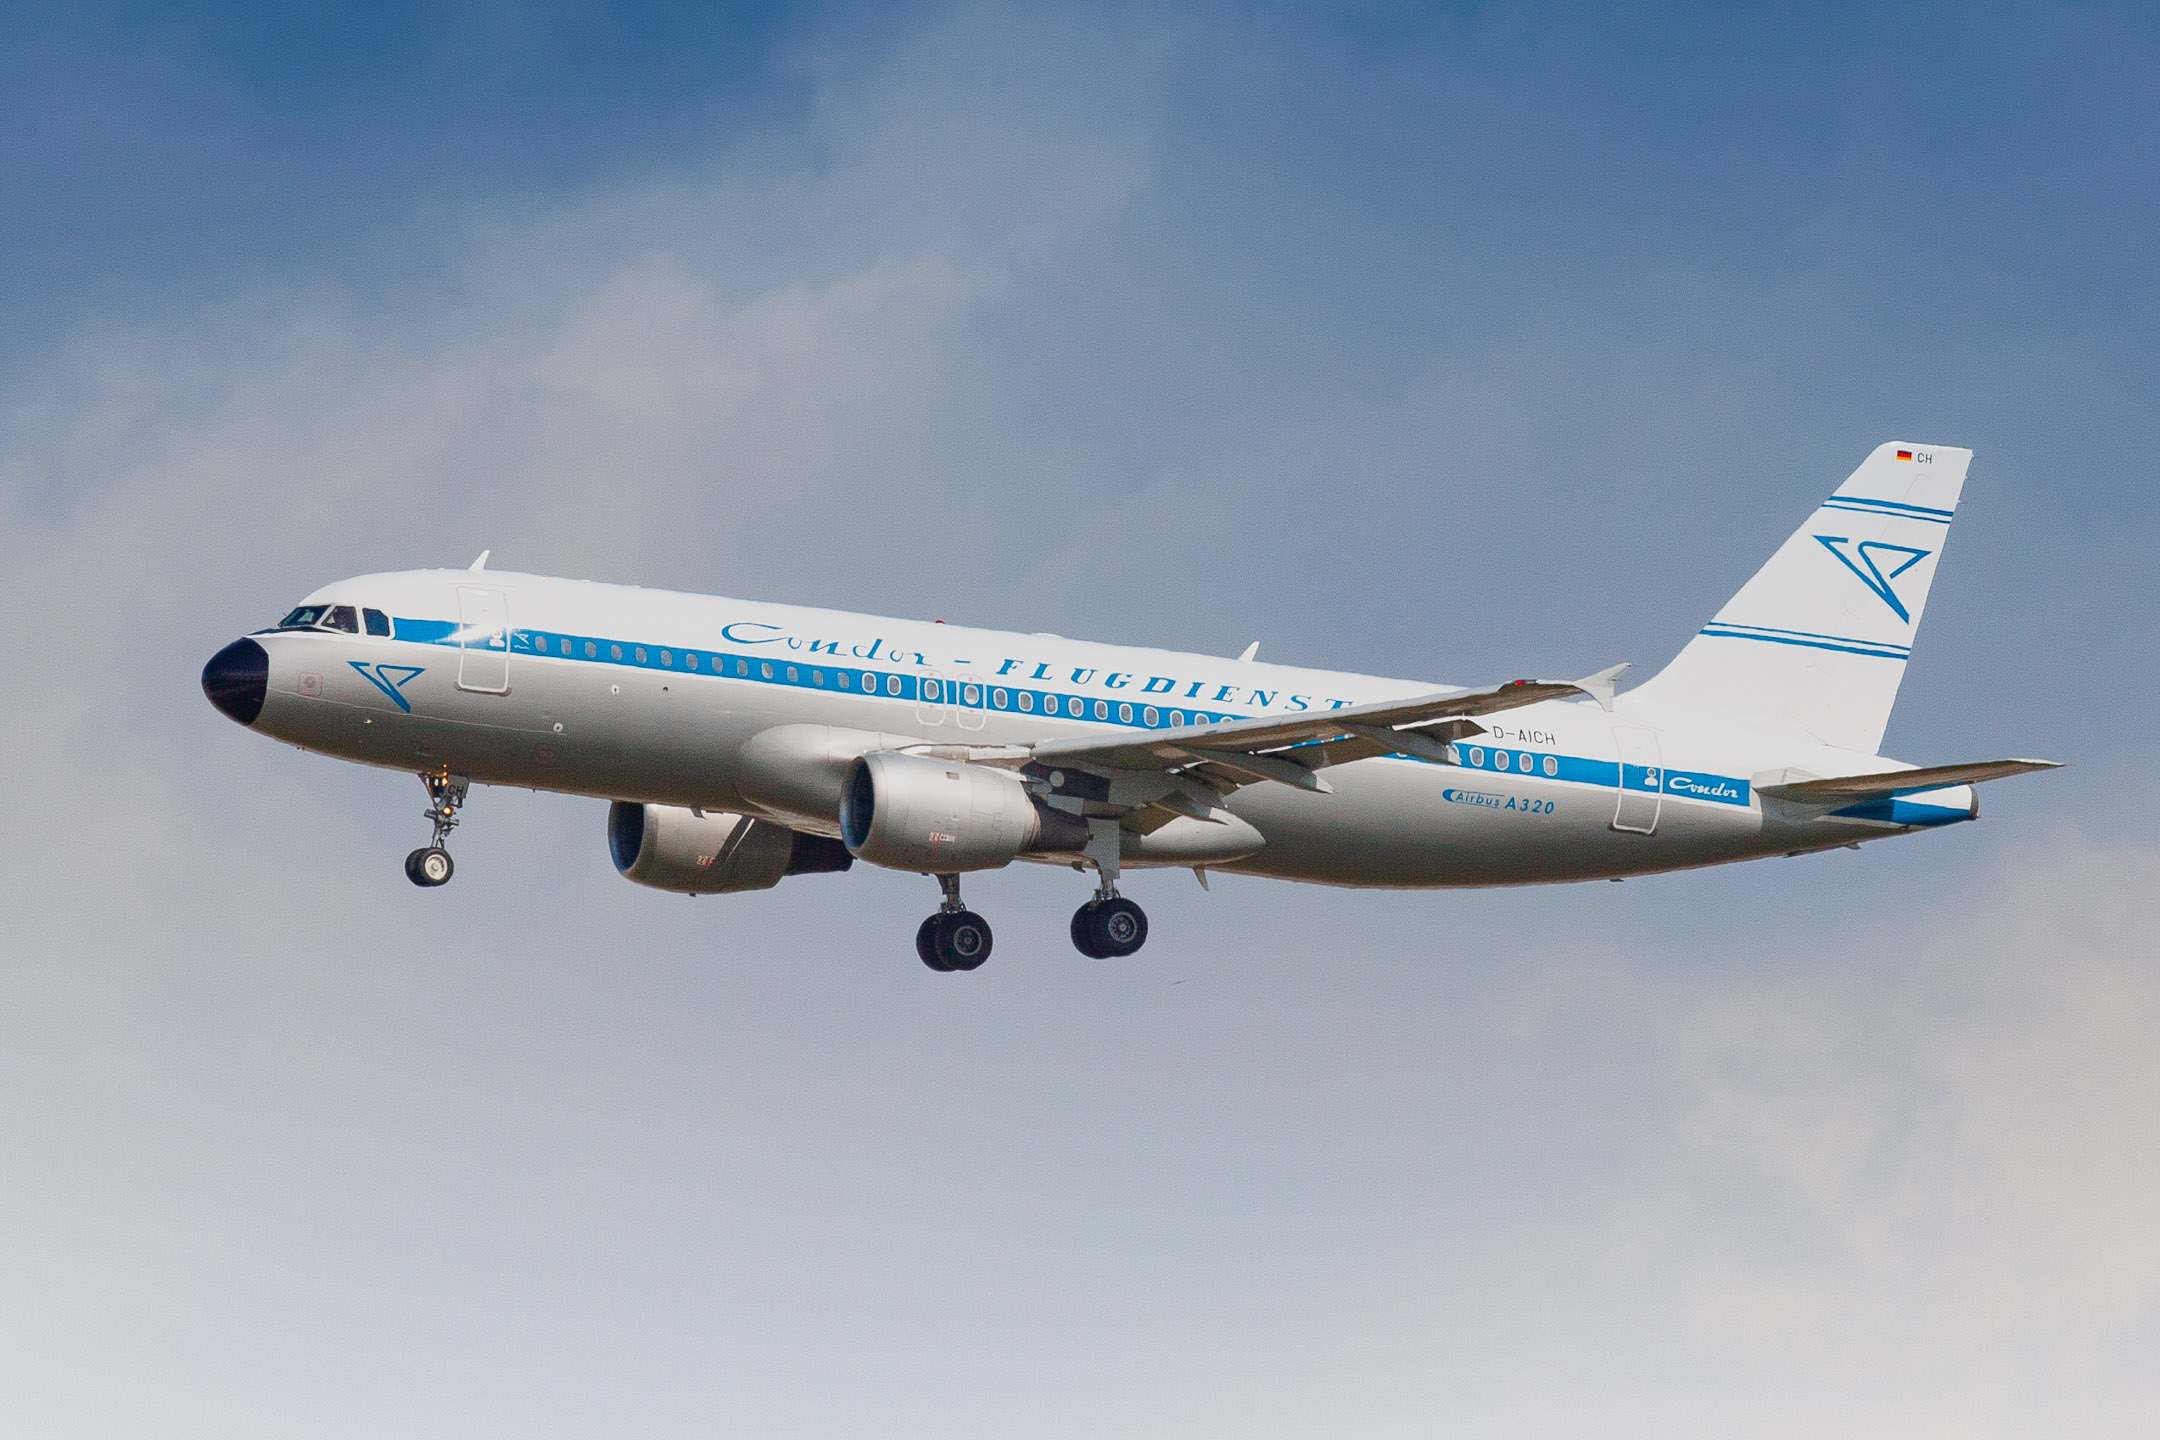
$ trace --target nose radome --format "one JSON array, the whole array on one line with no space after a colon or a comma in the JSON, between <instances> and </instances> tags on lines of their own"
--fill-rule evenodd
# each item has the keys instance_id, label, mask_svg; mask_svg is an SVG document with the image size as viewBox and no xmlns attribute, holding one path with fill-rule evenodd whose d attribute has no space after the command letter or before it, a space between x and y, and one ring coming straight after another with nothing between
<instances>
[{"instance_id":1,"label":"nose radome","mask_svg":"<svg viewBox=\"0 0 2160 1440\"><path fill-rule=\"evenodd\" d=\"M224 647L211 658L202 671L202 685L205 695L216 708L242 725L252 725L261 712L267 691L268 657L265 648L252 639L243 638Z\"/></svg>"}]
</instances>

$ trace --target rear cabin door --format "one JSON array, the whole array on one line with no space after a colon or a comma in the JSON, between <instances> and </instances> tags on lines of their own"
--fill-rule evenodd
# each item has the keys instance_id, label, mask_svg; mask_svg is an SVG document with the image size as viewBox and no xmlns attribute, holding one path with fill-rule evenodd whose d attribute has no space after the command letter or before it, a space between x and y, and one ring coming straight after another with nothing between
<instances>
[{"instance_id":1,"label":"rear cabin door","mask_svg":"<svg viewBox=\"0 0 2160 1440\"><path fill-rule=\"evenodd\" d=\"M1645 834L1654 834L1660 815L1664 782L1659 744L1655 732L1634 726L1615 726L1614 732L1619 754L1619 776L1617 806L1612 826L1615 830Z\"/></svg>"},{"instance_id":2,"label":"rear cabin door","mask_svg":"<svg viewBox=\"0 0 2160 1440\"><path fill-rule=\"evenodd\" d=\"M457 684L459 689L484 693L504 694L509 690L509 627L505 592L490 588L459 587L460 639L461 652Z\"/></svg>"}]
</instances>

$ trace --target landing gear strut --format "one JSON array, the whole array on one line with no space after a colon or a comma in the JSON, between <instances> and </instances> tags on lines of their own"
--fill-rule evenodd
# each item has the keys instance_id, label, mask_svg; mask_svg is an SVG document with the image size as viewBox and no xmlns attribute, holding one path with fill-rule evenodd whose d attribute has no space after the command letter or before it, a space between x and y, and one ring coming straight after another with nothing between
<instances>
[{"instance_id":1,"label":"landing gear strut","mask_svg":"<svg viewBox=\"0 0 2160 1440\"><path fill-rule=\"evenodd\" d=\"M940 972L970 971L979 967L989 958L993 944L991 928L981 916L965 908L959 894L959 877L955 874L938 875L944 896L940 909L923 922L916 937L918 955L926 966Z\"/></svg>"},{"instance_id":2,"label":"landing gear strut","mask_svg":"<svg viewBox=\"0 0 2160 1440\"><path fill-rule=\"evenodd\" d=\"M465 802L470 783L465 776L442 773L425 773L420 776L428 792L430 804L424 814L433 824L433 835L429 845L411 852L405 860L405 872L414 885L432 889L447 883L454 873L454 865L445 845L450 832L458 824L458 812Z\"/></svg>"},{"instance_id":3,"label":"landing gear strut","mask_svg":"<svg viewBox=\"0 0 2160 1440\"><path fill-rule=\"evenodd\" d=\"M1070 934L1075 948L1088 957L1097 959L1122 958L1134 954L1145 944L1149 926L1144 912L1136 903L1118 894L1120 840L1115 821L1090 819L1091 838L1085 856L1097 871L1099 884L1095 896L1077 910L1072 917Z\"/></svg>"}]
</instances>

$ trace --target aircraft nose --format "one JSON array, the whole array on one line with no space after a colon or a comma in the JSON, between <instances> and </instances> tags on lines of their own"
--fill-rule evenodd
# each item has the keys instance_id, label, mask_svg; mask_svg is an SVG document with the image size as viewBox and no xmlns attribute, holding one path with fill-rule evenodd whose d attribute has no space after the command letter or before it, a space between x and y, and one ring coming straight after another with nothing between
<instances>
[{"instance_id":1,"label":"aircraft nose","mask_svg":"<svg viewBox=\"0 0 2160 1440\"><path fill-rule=\"evenodd\" d=\"M201 683L206 696L217 709L242 725L252 725L262 710L267 690L268 658L266 650L254 640L243 638L228 645L215 654L204 667Z\"/></svg>"}]
</instances>

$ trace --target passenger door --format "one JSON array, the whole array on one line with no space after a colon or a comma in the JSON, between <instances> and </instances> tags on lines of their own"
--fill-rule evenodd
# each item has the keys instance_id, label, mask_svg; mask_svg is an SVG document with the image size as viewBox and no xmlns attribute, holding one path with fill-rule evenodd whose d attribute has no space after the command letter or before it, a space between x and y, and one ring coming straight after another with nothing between
<instances>
[{"instance_id":1,"label":"passenger door","mask_svg":"<svg viewBox=\"0 0 2160 1440\"><path fill-rule=\"evenodd\" d=\"M459 640L461 651L457 685L461 690L498 694L508 693L509 627L506 598L501 590L461 586L458 591L460 616Z\"/></svg>"},{"instance_id":2,"label":"passenger door","mask_svg":"<svg viewBox=\"0 0 2160 1440\"><path fill-rule=\"evenodd\" d=\"M1660 748L1654 731L1625 725L1613 728L1619 756L1618 798L1612 829L1648 835L1654 833L1660 816L1664 781Z\"/></svg>"}]
</instances>

